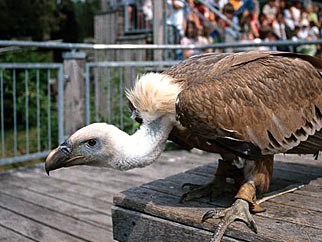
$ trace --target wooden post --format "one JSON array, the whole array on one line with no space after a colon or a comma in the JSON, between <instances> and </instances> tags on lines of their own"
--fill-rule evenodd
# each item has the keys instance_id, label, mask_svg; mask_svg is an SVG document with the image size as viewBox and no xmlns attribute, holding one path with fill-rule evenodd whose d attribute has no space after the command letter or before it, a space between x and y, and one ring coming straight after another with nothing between
<instances>
[{"instance_id":1,"label":"wooden post","mask_svg":"<svg viewBox=\"0 0 322 242\"><path fill-rule=\"evenodd\" d=\"M86 54L82 52L67 52L63 53L64 63L64 75L65 79L64 98L64 112L65 134L67 136L73 133L78 129L85 125L85 98L84 75L84 71Z\"/></svg>"},{"instance_id":2,"label":"wooden post","mask_svg":"<svg viewBox=\"0 0 322 242\"><path fill-rule=\"evenodd\" d=\"M153 0L153 44L164 44L164 33L165 29L164 18L164 11L165 7L164 5L165 1L163 0ZM162 50L155 50L154 53L154 60L157 61L161 61L162 59Z\"/></svg>"}]
</instances>

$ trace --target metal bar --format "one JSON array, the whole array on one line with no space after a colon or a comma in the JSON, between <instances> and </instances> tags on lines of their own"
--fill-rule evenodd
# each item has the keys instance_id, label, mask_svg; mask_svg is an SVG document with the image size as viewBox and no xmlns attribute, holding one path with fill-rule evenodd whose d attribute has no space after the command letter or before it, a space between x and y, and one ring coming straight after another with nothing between
<instances>
[{"instance_id":1,"label":"metal bar","mask_svg":"<svg viewBox=\"0 0 322 242\"><path fill-rule=\"evenodd\" d=\"M29 74L28 70L25 70L25 123L26 137L25 135L26 141L26 154L29 154L29 88L28 84L29 80Z\"/></svg>"},{"instance_id":2,"label":"metal bar","mask_svg":"<svg viewBox=\"0 0 322 242\"><path fill-rule=\"evenodd\" d=\"M180 62L178 61L136 61L138 62L130 61L121 61L117 62L90 62L86 63L87 66L92 67L138 67L157 66L171 66L176 64ZM0 66L1 68L1 63Z\"/></svg>"},{"instance_id":3,"label":"metal bar","mask_svg":"<svg viewBox=\"0 0 322 242\"><path fill-rule=\"evenodd\" d=\"M1 99L0 108L1 126L1 150L2 152L1 157L4 158L5 156L5 143L4 136L5 138L4 131L4 104L3 87L3 70L1 70L0 75L0 101Z\"/></svg>"},{"instance_id":4,"label":"metal bar","mask_svg":"<svg viewBox=\"0 0 322 242\"><path fill-rule=\"evenodd\" d=\"M6 47L0 48L0 53L4 53L7 52L20 50L21 48L13 46L11 47Z\"/></svg>"},{"instance_id":5,"label":"metal bar","mask_svg":"<svg viewBox=\"0 0 322 242\"><path fill-rule=\"evenodd\" d=\"M17 70L13 69L12 77L13 83L13 91L12 89L13 95L13 122L14 130L13 128L14 142L14 148L13 146L14 152L14 156L17 156L17 116L16 99L16 71Z\"/></svg>"},{"instance_id":6,"label":"metal bar","mask_svg":"<svg viewBox=\"0 0 322 242\"><path fill-rule=\"evenodd\" d=\"M90 124L90 67L87 63L85 66L85 109L86 115L85 119L86 121L86 125Z\"/></svg>"},{"instance_id":7,"label":"metal bar","mask_svg":"<svg viewBox=\"0 0 322 242\"><path fill-rule=\"evenodd\" d=\"M51 71L49 68L47 71L47 133L48 145L48 149L51 149L51 138L52 140L51 133L51 91L50 87L51 81Z\"/></svg>"},{"instance_id":8,"label":"metal bar","mask_svg":"<svg viewBox=\"0 0 322 242\"><path fill-rule=\"evenodd\" d=\"M0 63L1 68L10 69L58 69L61 65L62 64L56 63ZM1 43L1 39L0 41Z\"/></svg>"},{"instance_id":9,"label":"metal bar","mask_svg":"<svg viewBox=\"0 0 322 242\"><path fill-rule=\"evenodd\" d=\"M0 165L2 165L16 163L31 160L40 159L46 157L50 151L45 151L41 152L37 152L37 153L23 155L15 157L1 159L0 161Z\"/></svg>"},{"instance_id":10,"label":"metal bar","mask_svg":"<svg viewBox=\"0 0 322 242\"><path fill-rule=\"evenodd\" d=\"M94 107L95 111L95 122L98 122L99 120L100 100L99 102L100 95L99 97L100 90L100 86L101 81L99 82L98 80L99 76L102 77L97 73L100 71L97 67L96 70L94 77L94 82L95 98L95 103ZM103 76L105 75L101 75Z\"/></svg>"},{"instance_id":11,"label":"metal bar","mask_svg":"<svg viewBox=\"0 0 322 242\"><path fill-rule=\"evenodd\" d=\"M110 124L111 120L111 102L112 104L111 99L111 71L108 67L107 72L107 120Z\"/></svg>"},{"instance_id":12,"label":"metal bar","mask_svg":"<svg viewBox=\"0 0 322 242\"><path fill-rule=\"evenodd\" d=\"M136 76L137 76L136 72L137 73L136 69L133 69L136 67L130 67L131 84L131 87L133 87L136 81ZM133 134L136 128L136 126L135 122L133 122L132 127L132 132ZM132 116L132 113L131 114Z\"/></svg>"},{"instance_id":13,"label":"metal bar","mask_svg":"<svg viewBox=\"0 0 322 242\"><path fill-rule=\"evenodd\" d=\"M134 49L132 50L142 49L160 49L189 49L194 48L199 49L216 48L220 49L227 48L258 47L263 46L273 46L290 45L317 44L322 44L322 38L314 40L299 40L295 41L291 40L277 41L272 42L264 41L260 43L248 42L217 43L216 44L206 45L163 45L145 44L141 45L135 44L92 44L70 43L45 42L29 41L16 41L0 40L0 46L8 46L31 47L45 48L56 49L80 49L103 50L127 50Z\"/></svg>"},{"instance_id":14,"label":"metal bar","mask_svg":"<svg viewBox=\"0 0 322 242\"><path fill-rule=\"evenodd\" d=\"M39 153L40 149L40 97L39 88L40 76L39 70L36 70L36 112L37 118L36 116L37 128L36 132L37 134L37 150Z\"/></svg>"},{"instance_id":15,"label":"metal bar","mask_svg":"<svg viewBox=\"0 0 322 242\"><path fill-rule=\"evenodd\" d=\"M120 115L119 119L120 117L119 123L120 121L120 128L123 129L124 127L124 122L123 117L124 119L123 108L123 87L124 79L123 81L124 76L124 72L125 70L120 67L119 70L119 78L120 76L119 83L119 109Z\"/></svg>"},{"instance_id":16,"label":"metal bar","mask_svg":"<svg viewBox=\"0 0 322 242\"><path fill-rule=\"evenodd\" d=\"M129 32L129 21L128 8L128 4L127 2L124 6L124 17L125 25L124 32Z\"/></svg>"},{"instance_id":17,"label":"metal bar","mask_svg":"<svg viewBox=\"0 0 322 242\"><path fill-rule=\"evenodd\" d=\"M63 68L61 65L58 70L58 142L61 143L63 142L65 138L64 135L65 131L64 133L64 83Z\"/></svg>"}]
</instances>

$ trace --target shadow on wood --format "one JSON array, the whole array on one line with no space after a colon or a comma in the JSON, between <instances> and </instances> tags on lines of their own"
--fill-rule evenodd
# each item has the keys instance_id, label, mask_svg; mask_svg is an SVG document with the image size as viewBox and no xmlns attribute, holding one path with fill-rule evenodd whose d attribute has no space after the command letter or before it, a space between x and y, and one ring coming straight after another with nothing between
<instances>
[{"instance_id":1,"label":"shadow on wood","mask_svg":"<svg viewBox=\"0 0 322 242\"><path fill-rule=\"evenodd\" d=\"M114 205L112 213L114 239L121 241L208 241L218 221L214 219L201 224L201 219L204 213L210 209L230 206L232 202L234 194L223 196L212 202L206 199L180 204L179 200L183 192L180 186L186 182L198 184L204 184L211 181L217 165L217 161L209 165L202 166L173 176L136 187L115 195L114 200ZM261 204L268 210L254 216L259 232L256 236L245 226L237 222L230 226L225 235L224 241L322 241L322 205L320 201L322 197L322 165L320 161L315 161L307 156L278 156L275 162L274 173L270 191L281 189L293 184L306 184L300 190L274 198Z\"/></svg>"}]
</instances>

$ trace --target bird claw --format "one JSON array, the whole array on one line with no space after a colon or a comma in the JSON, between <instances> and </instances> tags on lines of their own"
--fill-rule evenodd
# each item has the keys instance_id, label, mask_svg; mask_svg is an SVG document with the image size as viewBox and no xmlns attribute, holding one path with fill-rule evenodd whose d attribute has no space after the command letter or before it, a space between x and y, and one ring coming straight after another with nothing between
<instances>
[{"instance_id":1,"label":"bird claw","mask_svg":"<svg viewBox=\"0 0 322 242\"><path fill-rule=\"evenodd\" d=\"M249 229L250 229L255 233L257 234L257 228L254 220L251 214L250 213L249 207L249 203L246 201L242 199L237 199L233 204L231 207L225 209L215 210L210 210L203 215L202 222L204 222L211 218L214 218L221 219L220 223L218 224L216 229L210 241L213 242L220 242L228 226L235 221L241 221L245 223Z\"/></svg>"},{"instance_id":2,"label":"bird claw","mask_svg":"<svg viewBox=\"0 0 322 242\"><path fill-rule=\"evenodd\" d=\"M221 195L227 192L231 192L235 190L235 186L231 184L226 183L226 179L224 178L217 178L211 182L207 184L201 185L189 183L185 183L181 186L183 190L184 189L188 187L189 191L185 193L181 196L180 201L181 203L201 198L210 198L210 200L214 200Z\"/></svg>"},{"instance_id":3,"label":"bird claw","mask_svg":"<svg viewBox=\"0 0 322 242\"><path fill-rule=\"evenodd\" d=\"M190 191L183 194L180 199L180 203L197 199L204 197L208 197L211 195L212 191L211 187L213 186L213 183L211 183L204 185L200 185L189 183L185 183L182 185L182 189L184 189L188 187Z\"/></svg>"}]
</instances>

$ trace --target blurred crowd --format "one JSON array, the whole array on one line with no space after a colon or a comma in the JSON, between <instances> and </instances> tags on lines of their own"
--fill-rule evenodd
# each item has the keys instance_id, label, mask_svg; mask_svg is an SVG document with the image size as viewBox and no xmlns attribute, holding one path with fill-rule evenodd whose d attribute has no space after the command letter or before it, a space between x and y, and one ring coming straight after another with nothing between
<instances>
[{"instance_id":1,"label":"blurred crowd","mask_svg":"<svg viewBox=\"0 0 322 242\"><path fill-rule=\"evenodd\" d=\"M193 44L200 45L224 42L247 41L253 41L257 43L263 41L288 40L313 40L322 37L322 4L307 0L306 1L290 0L269 0L265 1L253 0L167 0L167 42L170 44L179 44L186 45ZM133 11L134 6L141 9L146 27L151 27L153 15L151 0L127 1L129 11ZM321 56L321 45L301 45L296 47L282 46L263 47L260 49L268 49L286 51L292 51L304 53L311 55ZM176 59L182 59L199 53L212 51L211 49L199 50L185 50L177 54Z\"/></svg>"}]
</instances>

